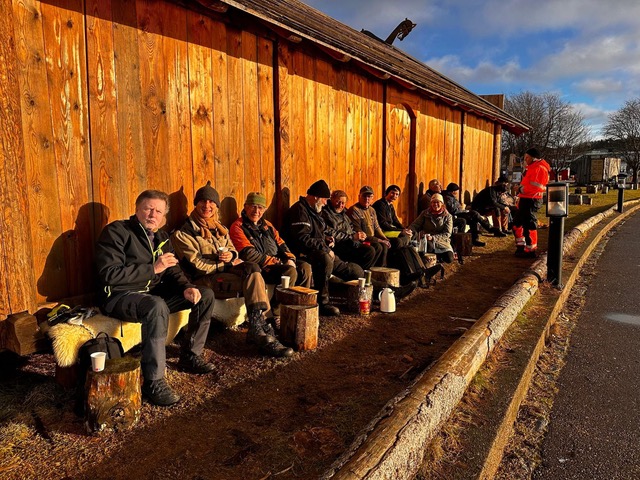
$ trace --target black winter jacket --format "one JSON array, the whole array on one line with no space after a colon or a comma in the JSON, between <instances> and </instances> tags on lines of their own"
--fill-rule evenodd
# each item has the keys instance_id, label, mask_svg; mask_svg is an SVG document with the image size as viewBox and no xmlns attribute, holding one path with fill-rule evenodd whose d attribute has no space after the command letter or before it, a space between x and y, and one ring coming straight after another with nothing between
<instances>
[{"instance_id":1,"label":"black winter jacket","mask_svg":"<svg viewBox=\"0 0 640 480\"><path fill-rule=\"evenodd\" d=\"M473 199L472 202L471 208L484 215L492 210L503 210L507 205L501 202L500 199L503 192L494 186L489 186L477 193Z\"/></svg>"},{"instance_id":2,"label":"black winter jacket","mask_svg":"<svg viewBox=\"0 0 640 480\"><path fill-rule=\"evenodd\" d=\"M314 254L318 252L329 253L330 249L326 242L325 237L326 224L322 218L308 203L305 197L301 196L298 202L291 206L285 216L281 233L285 236L285 240L287 244L296 255Z\"/></svg>"},{"instance_id":3,"label":"black winter jacket","mask_svg":"<svg viewBox=\"0 0 640 480\"><path fill-rule=\"evenodd\" d=\"M388 202L387 202L385 198L381 198L374 202L372 206L377 214L378 221L382 230L386 232L389 231L401 231L405 228L402 224L397 216L394 206Z\"/></svg>"},{"instance_id":4,"label":"black winter jacket","mask_svg":"<svg viewBox=\"0 0 640 480\"><path fill-rule=\"evenodd\" d=\"M100 235L96 248L95 260L99 279L101 286L101 302L105 301L114 294L125 292L148 292L162 283L175 289L177 294L194 285L190 283L178 265L169 268L159 274L154 274L154 261L161 255L165 253L175 253L167 233L160 229L155 233L154 246L151 245L145 230L134 214L127 220L115 221L105 227Z\"/></svg>"},{"instance_id":5,"label":"black winter jacket","mask_svg":"<svg viewBox=\"0 0 640 480\"><path fill-rule=\"evenodd\" d=\"M336 245L344 243L346 245L353 248L359 248L361 243L352 239L355 233L350 219L344 209L341 213L336 212L331 203L328 203L323 209L321 214L326 223L326 235L333 236L335 241Z\"/></svg>"}]
</instances>

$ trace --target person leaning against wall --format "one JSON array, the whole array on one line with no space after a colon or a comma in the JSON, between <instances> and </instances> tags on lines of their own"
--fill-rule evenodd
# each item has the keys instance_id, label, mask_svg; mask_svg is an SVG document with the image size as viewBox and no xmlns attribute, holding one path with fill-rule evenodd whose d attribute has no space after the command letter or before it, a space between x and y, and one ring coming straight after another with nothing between
<instances>
[{"instance_id":1,"label":"person leaning against wall","mask_svg":"<svg viewBox=\"0 0 640 480\"><path fill-rule=\"evenodd\" d=\"M311 284L311 265L296 258L271 222L263 218L267 205L265 196L259 192L250 192L246 198L241 216L231 225L230 232L231 239L242 260L255 263L261 268L261 273L266 283L271 284L279 284L282 276L289 276L291 285L298 285L309 288Z\"/></svg>"},{"instance_id":2,"label":"person leaning against wall","mask_svg":"<svg viewBox=\"0 0 640 480\"><path fill-rule=\"evenodd\" d=\"M191 309L188 325L182 342L179 365L191 372L201 374L211 373L216 369L202 355L209 328L214 299L213 292L205 286L196 286L187 279L180 267L167 233L160 229L169 210L168 194L155 190L146 190L139 195L136 201L136 212L127 220L115 221L104 228L97 243L95 260L100 284L100 307L105 314L113 317L142 324L142 347L141 368L143 380L142 393L144 398L155 405L168 406L179 401L180 396L172 390L165 379L166 357L165 343L167 335L169 314L186 309Z\"/></svg>"},{"instance_id":3,"label":"person leaning against wall","mask_svg":"<svg viewBox=\"0 0 640 480\"><path fill-rule=\"evenodd\" d=\"M271 307L260 268L255 262L242 262L229 237L227 229L218 220L219 196L216 190L208 183L197 191L194 200L194 208L189 217L181 227L173 233L172 238L178 257L185 271L192 279L195 284L208 286L221 295L242 294L247 308L249 327L247 334L247 342L258 346L263 354L276 357L291 357L293 350L284 346L277 340L273 327L266 322L265 314Z\"/></svg>"}]
</instances>

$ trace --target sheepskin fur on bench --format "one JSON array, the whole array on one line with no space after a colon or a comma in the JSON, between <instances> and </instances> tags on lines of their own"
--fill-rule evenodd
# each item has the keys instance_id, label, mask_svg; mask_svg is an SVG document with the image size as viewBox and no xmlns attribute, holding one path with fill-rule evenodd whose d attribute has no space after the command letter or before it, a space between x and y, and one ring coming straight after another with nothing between
<instances>
[{"instance_id":1,"label":"sheepskin fur on bench","mask_svg":"<svg viewBox=\"0 0 640 480\"><path fill-rule=\"evenodd\" d=\"M121 321L104 315L99 314L84 320L83 325L76 325L61 323L51 327L46 332L51 339L54 354L57 364L61 367L69 367L76 363L79 350L83 343L92 338L101 332L105 332L110 336L117 338L121 343L125 352L137 345L141 342L141 323ZM170 344L183 326L187 325L190 310L183 310L169 315L169 324L166 344ZM122 336L120 329L122 324Z\"/></svg>"}]
</instances>

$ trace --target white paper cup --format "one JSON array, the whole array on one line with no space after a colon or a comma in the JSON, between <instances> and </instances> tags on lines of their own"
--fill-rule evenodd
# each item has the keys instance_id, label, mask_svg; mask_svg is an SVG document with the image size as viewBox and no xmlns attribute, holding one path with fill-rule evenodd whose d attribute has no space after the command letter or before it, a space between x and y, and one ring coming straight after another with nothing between
<instances>
[{"instance_id":1,"label":"white paper cup","mask_svg":"<svg viewBox=\"0 0 640 480\"><path fill-rule=\"evenodd\" d=\"M358 285L361 290L363 287L364 289L366 280L363 276L362 278L358 278Z\"/></svg>"},{"instance_id":2,"label":"white paper cup","mask_svg":"<svg viewBox=\"0 0 640 480\"><path fill-rule=\"evenodd\" d=\"M281 287L284 288L289 288L290 284L290 276L283 275L282 277L281 275Z\"/></svg>"},{"instance_id":3,"label":"white paper cup","mask_svg":"<svg viewBox=\"0 0 640 480\"><path fill-rule=\"evenodd\" d=\"M221 253L228 251L228 248L226 247L218 247L218 251Z\"/></svg>"},{"instance_id":4,"label":"white paper cup","mask_svg":"<svg viewBox=\"0 0 640 480\"><path fill-rule=\"evenodd\" d=\"M105 366L106 356L106 352L95 352L90 355L92 364L92 370L95 372L99 372L104 370Z\"/></svg>"}]
</instances>

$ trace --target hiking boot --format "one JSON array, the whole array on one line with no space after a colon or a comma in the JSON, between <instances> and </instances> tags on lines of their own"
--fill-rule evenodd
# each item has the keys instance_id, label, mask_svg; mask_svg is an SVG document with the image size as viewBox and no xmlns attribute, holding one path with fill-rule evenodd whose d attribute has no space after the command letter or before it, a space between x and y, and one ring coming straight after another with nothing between
<instances>
[{"instance_id":1,"label":"hiking boot","mask_svg":"<svg viewBox=\"0 0 640 480\"><path fill-rule=\"evenodd\" d=\"M502 230L496 227L495 227L490 230L493 233L495 237L504 237L508 236L506 234L502 232Z\"/></svg>"},{"instance_id":2,"label":"hiking boot","mask_svg":"<svg viewBox=\"0 0 640 480\"><path fill-rule=\"evenodd\" d=\"M472 244L473 246L482 247L486 246L486 243L476 239L477 240L472 240Z\"/></svg>"},{"instance_id":3,"label":"hiking boot","mask_svg":"<svg viewBox=\"0 0 640 480\"><path fill-rule=\"evenodd\" d=\"M158 406L169 406L176 403L180 400L180 396L172 390L164 378L157 380L150 381L144 380L142 387L142 396L149 402Z\"/></svg>"},{"instance_id":4,"label":"hiking boot","mask_svg":"<svg viewBox=\"0 0 640 480\"><path fill-rule=\"evenodd\" d=\"M197 355L190 353L183 353L180 357L178 364L178 366L192 373L197 374L207 374L211 373L215 371L215 366L211 363L206 361L201 355Z\"/></svg>"},{"instance_id":5,"label":"hiking boot","mask_svg":"<svg viewBox=\"0 0 640 480\"><path fill-rule=\"evenodd\" d=\"M275 340L275 335L273 334L273 329L268 327L265 319L261 310L257 309L253 309L248 314L249 328L247 332L247 343L256 345L261 347Z\"/></svg>"},{"instance_id":6,"label":"hiking boot","mask_svg":"<svg viewBox=\"0 0 640 480\"><path fill-rule=\"evenodd\" d=\"M329 304L321 304L319 307L319 312L321 316L336 316L340 315L340 311L336 306Z\"/></svg>"},{"instance_id":7,"label":"hiking boot","mask_svg":"<svg viewBox=\"0 0 640 480\"><path fill-rule=\"evenodd\" d=\"M286 347L273 337L274 340L262 346L260 349L262 353L269 356L276 357L287 358L292 356L294 352L292 348Z\"/></svg>"},{"instance_id":8,"label":"hiking boot","mask_svg":"<svg viewBox=\"0 0 640 480\"><path fill-rule=\"evenodd\" d=\"M395 298L399 300L409 295L416 289L418 285L418 281L413 281L405 285L398 287L388 287L393 290Z\"/></svg>"}]
</instances>

